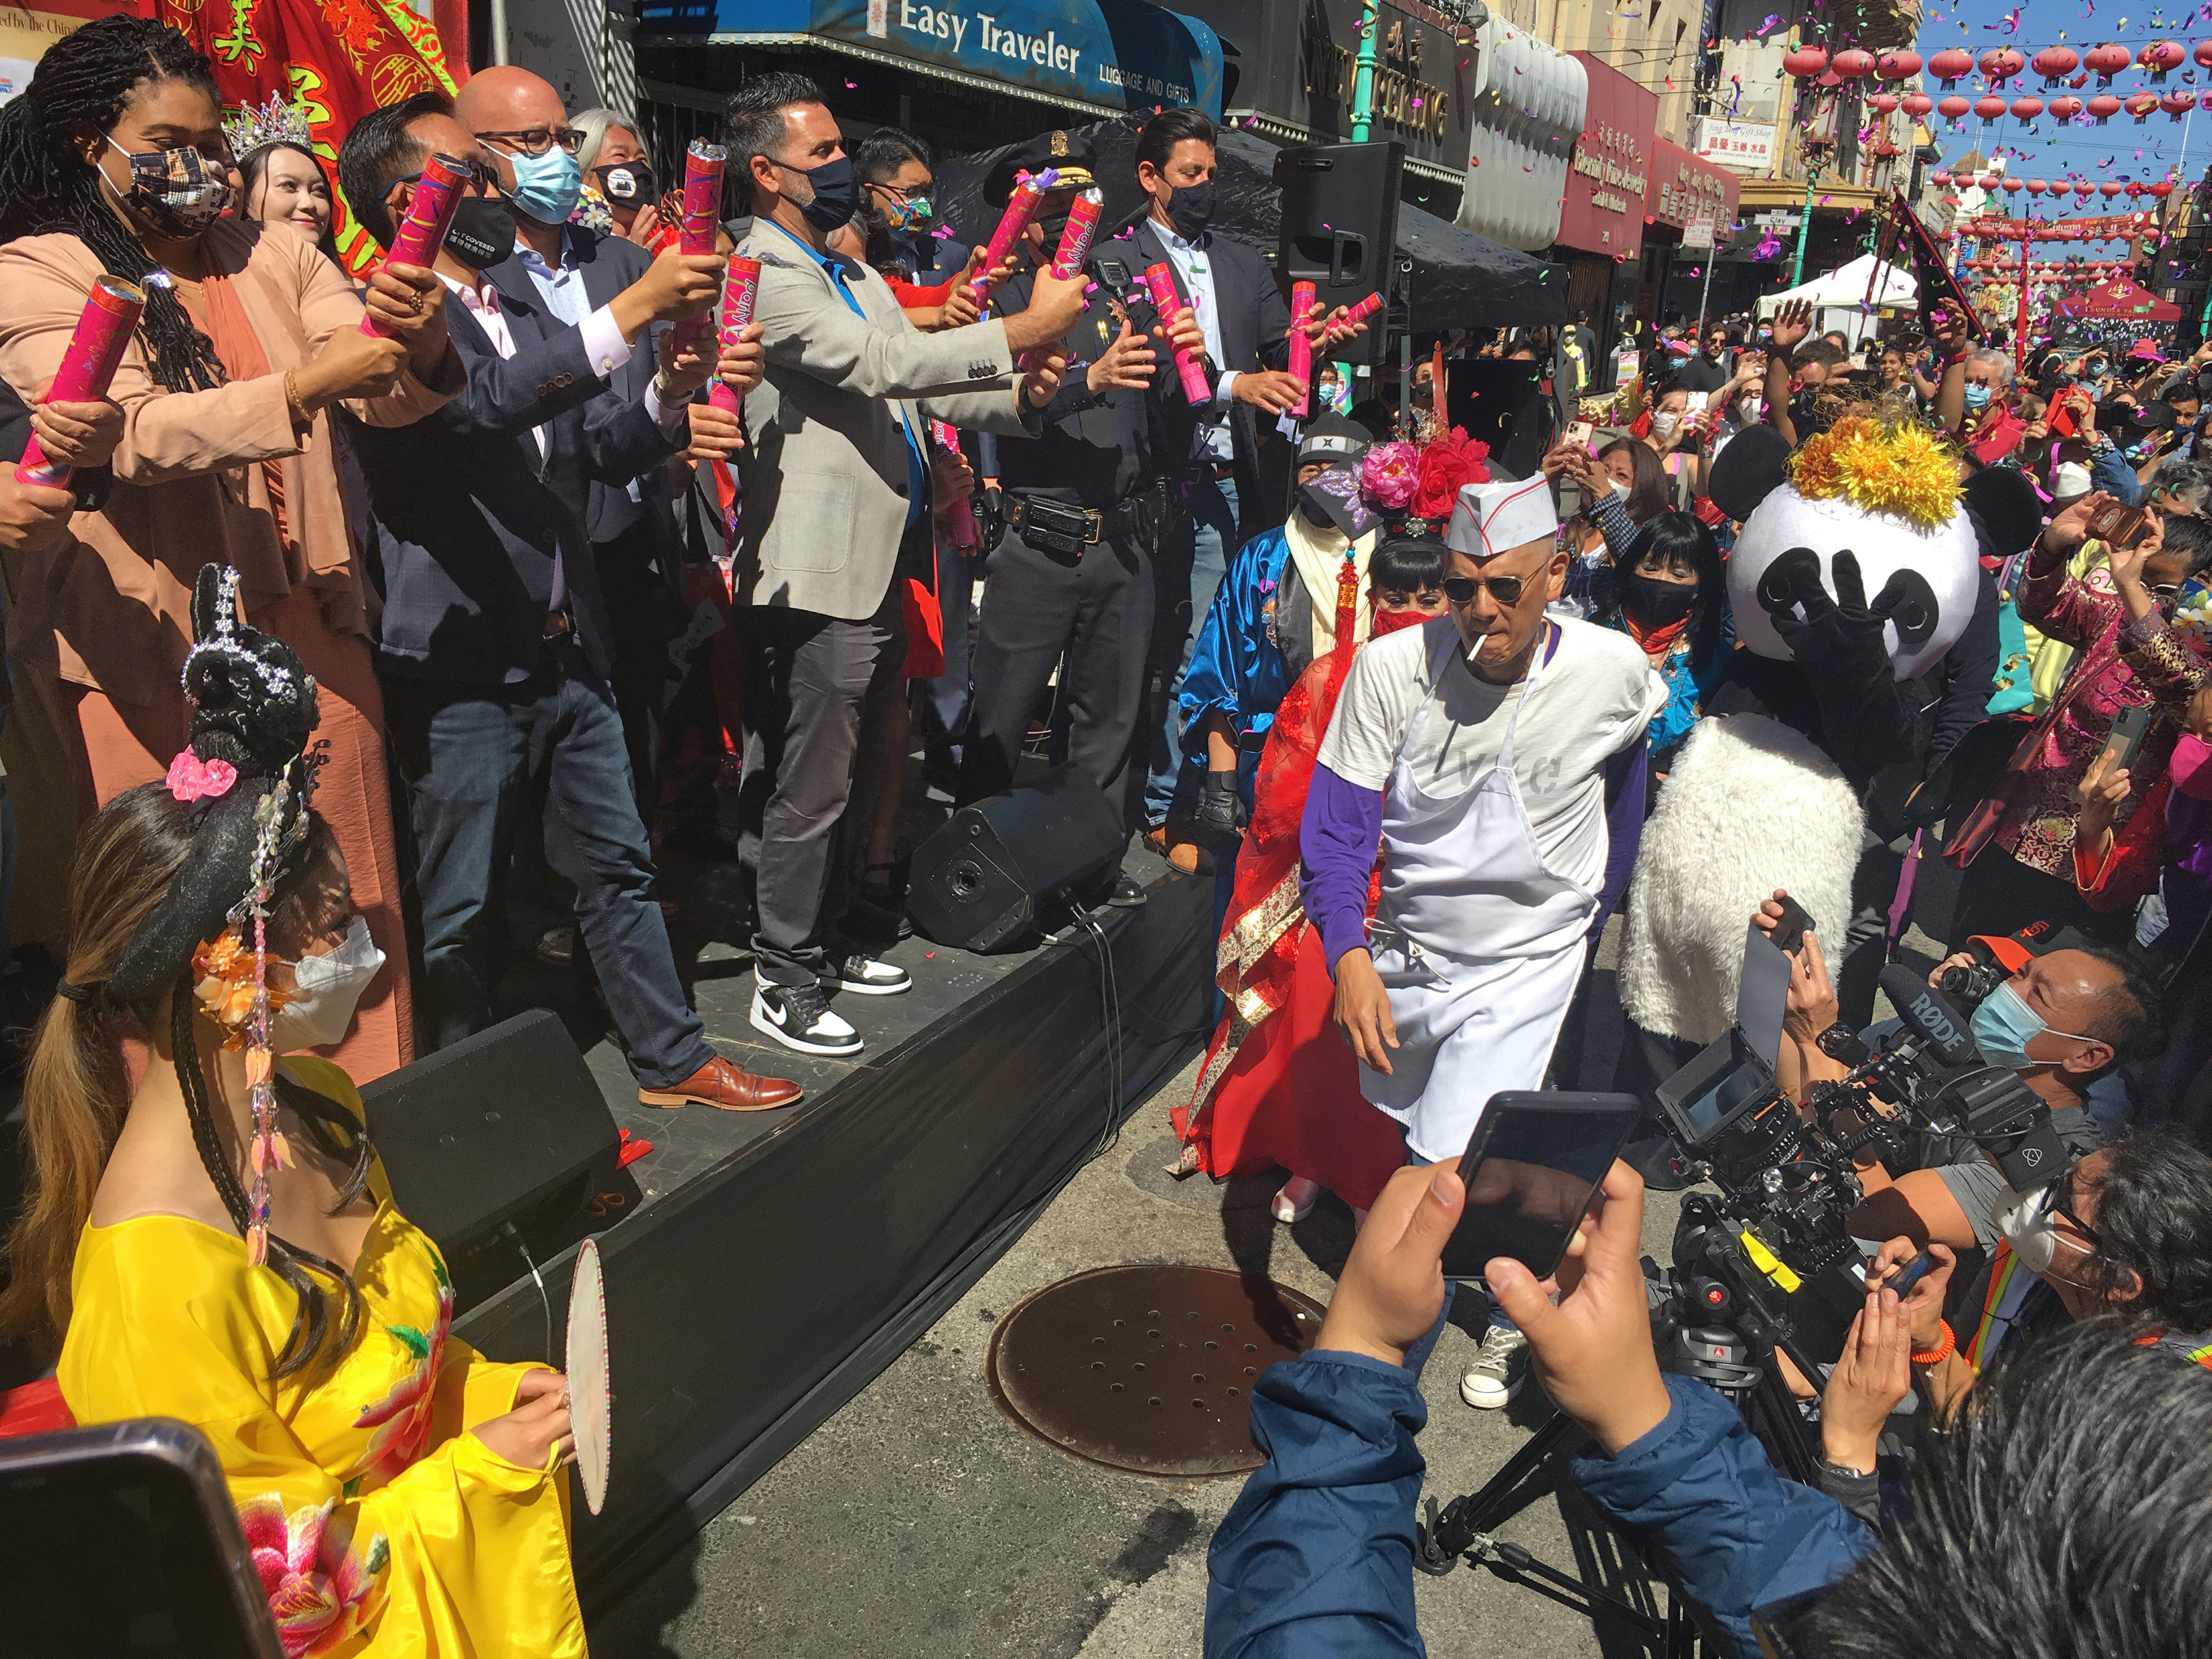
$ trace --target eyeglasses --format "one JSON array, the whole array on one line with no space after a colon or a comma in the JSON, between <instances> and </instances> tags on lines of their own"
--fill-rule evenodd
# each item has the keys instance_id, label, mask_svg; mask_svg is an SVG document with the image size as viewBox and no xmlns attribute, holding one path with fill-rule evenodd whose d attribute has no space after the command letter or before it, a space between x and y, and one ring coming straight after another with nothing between
<instances>
[{"instance_id":1,"label":"eyeglasses","mask_svg":"<svg viewBox=\"0 0 2212 1659\"><path fill-rule=\"evenodd\" d=\"M2077 1168L2045 1188L2042 1200L2042 1212L2046 1217L2063 1218L2086 1242L2086 1247L2091 1253L2101 1248L2101 1237L2095 1229L2081 1218L2074 1206L2073 1190Z\"/></svg>"},{"instance_id":2,"label":"eyeglasses","mask_svg":"<svg viewBox=\"0 0 2212 1659\"><path fill-rule=\"evenodd\" d=\"M1495 603L1503 607L1511 607L1521 600L1528 584L1528 579L1516 576L1504 576L1493 578L1474 578L1453 576L1444 578L1442 585L1447 598L1455 604L1472 603L1479 589L1486 587Z\"/></svg>"},{"instance_id":3,"label":"eyeglasses","mask_svg":"<svg viewBox=\"0 0 2212 1659\"><path fill-rule=\"evenodd\" d=\"M552 128L538 127L524 131L478 132L474 135L478 140L497 142L510 145L529 156L543 155L556 144L569 155L575 155L580 149L585 136L580 131L571 127Z\"/></svg>"},{"instance_id":4,"label":"eyeglasses","mask_svg":"<svg viewBox=\"0 0 2212 1659\"><path fill-rule=\"evenodd\" d=\"M917 199L927 200L934 181L925 182L911 187L902 188L888 184L872 181L863 181L868 189L883 192L896 198L903 204Z\"/></svg>"},{"instance_id":5,"label":"eyeglasses","mask_svg":"<svg viewBox=\"0 0 2212 1659\"><path fill-rule=\"evenodd\" d=\"M472 160L466 164L467 175L477 187L495 188L499 182L499 174L488 162ZM420 182L425 173L418 171L411 173L397 176L390 182L393 185L404 184L410 185Z\"/></svg>"}]
</instances>

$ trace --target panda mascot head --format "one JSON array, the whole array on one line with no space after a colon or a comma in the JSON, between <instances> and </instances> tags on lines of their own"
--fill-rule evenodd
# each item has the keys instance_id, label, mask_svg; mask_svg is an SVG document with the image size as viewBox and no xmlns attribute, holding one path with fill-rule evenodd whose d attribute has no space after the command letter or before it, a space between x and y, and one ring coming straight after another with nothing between
<instances>
[{"instance_id":1,"label":"panda mascot head","mask_svg":"<svg viewBox=\"0 0 2212 1659\"><path fill-rule=\"evenodd\" d=\"M1849 416L1790 453L1780 434L1767 427L1749 428L1731 441L1714 466L1711 494L1722 510L1743 524L1728 562L1728 588L1738 635L1747 648L1763 657L1790 661L1793 652L1784 635L1814 609L1864 610L1885 619L1884 637L1898 680L1914 679L1934 665L1962 635L1974 610L1978 584L1976 529L1962 507L1956 456L1940 436L1919 426Z\"/></svg>"}]
</instances>

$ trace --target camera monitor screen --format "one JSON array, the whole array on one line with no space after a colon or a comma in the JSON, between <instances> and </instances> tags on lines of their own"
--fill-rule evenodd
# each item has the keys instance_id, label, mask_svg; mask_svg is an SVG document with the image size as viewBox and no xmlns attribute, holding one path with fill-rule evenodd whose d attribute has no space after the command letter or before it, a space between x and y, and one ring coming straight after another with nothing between
<instances>
[{"instance_id":1,"label":"camera monitor screen","mask_svg":"<svg viewBox=\"0 0 2212 1659\"><path fill-rule=\"evenodd\" d=\"M1468 1190L1467 1206L1443 1252L1441 1269L1448 1279L1479 1279L1489 1261L1502 1256L1519 1261L1540 1279L1554 1273L1601 1181L1640 1115L1640 1102L1632 1095L1500 1092L1486 1107L1458 1167Z\"/></svg>"},{"instance_id":2,"label":"camera monitor screen","mask_svg":"<svg viewBox=\"0 0 2212 1659\"><path fill-rule=\"evenodd\" d=\"M1732 1029L1658 1088L1657 1098L1678 1140L1686 1148L1706 1145L1771 1096L1775 1082L1771 1069L1757 1057L1737 1030Z\"/></svg>"}]
</instances>

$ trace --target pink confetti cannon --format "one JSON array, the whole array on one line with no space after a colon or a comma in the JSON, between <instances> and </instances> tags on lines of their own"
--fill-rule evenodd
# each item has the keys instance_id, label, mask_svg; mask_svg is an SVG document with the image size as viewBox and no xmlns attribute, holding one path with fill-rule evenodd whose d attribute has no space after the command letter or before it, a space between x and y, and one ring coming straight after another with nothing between
<instances>
[{"instance_id":1,"label":"pink confetti cannon","mask_svg":"<svg viewBox=\"0 0 2212 1659\"><path fill-rule=\"evenodd\" d=\"M1300 421L1307 418L1311 400L1312 342L1305 331L1307 317L1316 302L1317 286L1310 282L1296 282L1292 287L1291 306L1292 327L1289 340L1288 371L1305 389L1291 413Z\"/></svg>"},{"instance_id":2,"label":"pink confetti cannon","mask_svg":"<svg viewBox=\"0 0 2212 1659\"><path fill-rule=\"evenodd\" d=\"M961 497L947 509L953 544L963 550L971 550L980 545L980 537L973 513L970 497ZM957 452L960 447L956 428L943 421L931 420L928 427L933 439L942 449Z\"/></svg>"},{"instance_id":3,"label":"pink confetti cannon","mask_svg":"<svg viewBox=\"0 0 2212 1659\"><path fill-rule=\"evenodd\" d=\"M679 234L679 252L685 255L712 255L715 252L721 196L727 153L724 147L696 138L688 148ZM674 343L678 349L692 347L713 328L709 319L703 316L678 321L674 326Z\"/></svg>"},{"instance_id":4,"label":"pink confetti cannon","mask_svg":"<svg viewBox=\"0 0 2212 1659\"><path fill-rule=\"evenodd\" d=\"M1149 266L1143 274L1163 327L1168 326L1183 305L1176 294L1171 268L1164 261ZM1195 354L1185 346L1176 345L1172 351L1186 399L1195 407L1207 404L1212 398L1203 369Z\"/></svg>"},{"instance_id":5,"label":"pink confetti cannon","mask_svg":"<svg viewBox=\"0 0 2212 1659\"><path fill-rule=\"evenodd\" d=\"M750 323L762 268L760 261L739 255L729 259L720 309L717 340L723 348L735 345L742 331ZM736 391L718 377L712 381L708 401L715 407L735 413L740 402Z\"/></svg>"},{"instance_id":6,"label":"pink confetti cannon","mask_svg":"<svg viewBox=\"0 0 2212 1659\"><path fill-rule=\"evenodd\" d=\"M1032 176L1020 176L988 243L981 270L969 282L969 295L980 307L992 289L988 274L1005 260L1028 224L1042 197L1057 185L1058 174L1049 167Z\"/></svg>"},{"instance_id":7,"label":"pink confetti cannon","mask_svg":"<svg viewBox=\"0 0 2212 1659\"><path fill-rule=\"evenodd\" d=\"M435 153L427 159L422 173L413 187L407 212L386 256L385 263L429 267L434 264L471 176L470 163ZM364 333L382 338L386 331L372 315L365 315L360 326Z\"/></svg>"},{"instance_id":8,"label":"pink confetti cannon","mask_svg":"<svg viewBox=\"0 0 2212 1659\"><path fill-rule=\"evenodd\" d=\"M1094 187L1083 191L1072 204L1068 218L1052 261L1052 275L1061 280L1071 280L1080 272L1093 240L1103 207L1103 192Z\"/></svg>"},{"instance_id":9,"label":"pink confetti cannon","mask_svg":"<svg viewBox=\"0 0 2212 1659\"><path fill-rule=\"evenodd\" d=\"M1363 322L1382 309L1384 302L1382 296L1377 292L1366 296L1348 309L1345 317L1347 325Z\"/></svg>"},{"instance_id":10,"label":"pink confetti cannon","mask_svg":"<svg viewBox=\"0 0 2212 1659\"><path fill-rule=\"evenodd\" d=\"M122 278L103 275L94 282L48 392L48 401L79 402L105 398L125 348L137 325L146 301L143 289ZM28 441L15 474L17 483L64 488L74 470L69 465L47 459L34 434Z\"/></svg>"}]
</instances>

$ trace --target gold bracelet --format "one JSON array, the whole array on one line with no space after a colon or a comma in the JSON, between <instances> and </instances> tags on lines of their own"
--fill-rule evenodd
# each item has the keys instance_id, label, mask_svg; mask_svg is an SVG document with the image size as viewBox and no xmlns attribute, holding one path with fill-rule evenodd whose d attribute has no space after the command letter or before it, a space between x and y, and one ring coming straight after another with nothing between
<instances>
[{"instance_id":1,"label":"gold bracelet","mask_svg":"<svg viewBox=\"0 0 2212 1659\"><path fill-rule=\"evenodd\" d=\"M296 368L289 368L283 372L283 383L291 419L296 429L306 429L313 425L313 417L307 410L296 383Z\"/></svg>"}]
</instances>

